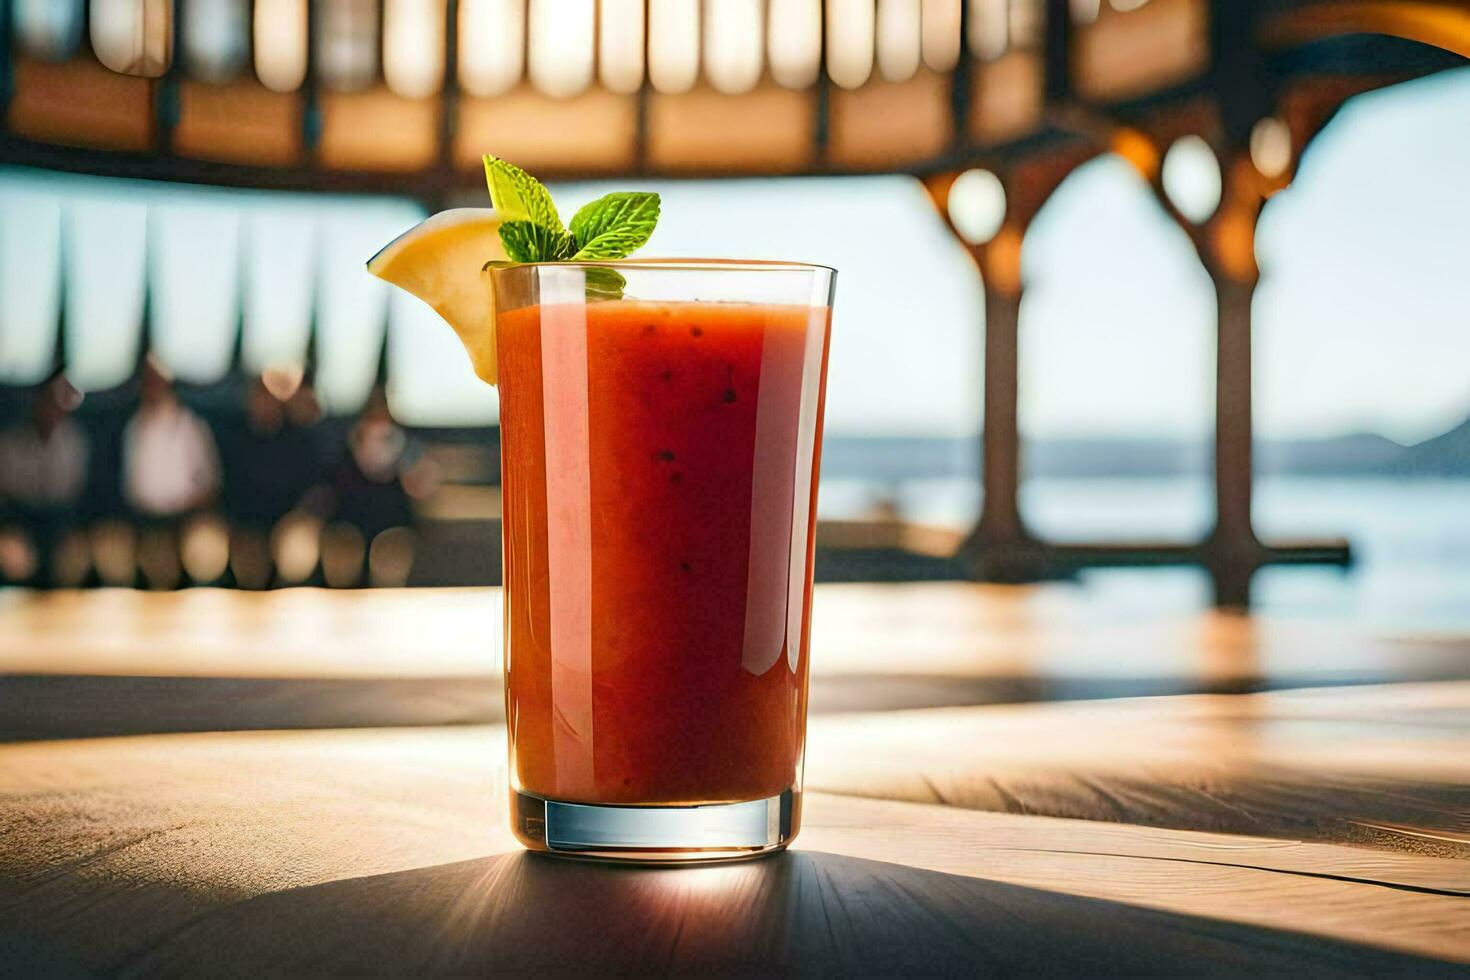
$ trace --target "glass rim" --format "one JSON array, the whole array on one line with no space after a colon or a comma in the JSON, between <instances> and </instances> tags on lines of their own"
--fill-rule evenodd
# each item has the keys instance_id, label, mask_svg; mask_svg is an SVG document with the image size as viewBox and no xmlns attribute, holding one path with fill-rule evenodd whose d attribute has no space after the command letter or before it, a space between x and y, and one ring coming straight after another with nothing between
<instances>
[{"instance_id":1,"label":"glass rim","mask_svg":"<svg viewBox=\"0 0 1470 980\"><path fill-rule=\"evenodd\" d=\"M675 271L737 271L760 272L824 271L836 276L839 270L825 264L780 260L689 258L635 258L610 260L573 260L514 263L496 268L495 272L508 272L516 269L565 268L621 268Z\"/></svg>"}]
</instances>

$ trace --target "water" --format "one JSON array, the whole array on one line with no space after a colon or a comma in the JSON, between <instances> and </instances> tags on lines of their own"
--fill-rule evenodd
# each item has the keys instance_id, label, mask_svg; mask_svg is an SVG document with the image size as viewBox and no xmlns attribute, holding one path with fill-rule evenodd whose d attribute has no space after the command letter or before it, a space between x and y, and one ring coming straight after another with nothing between
<instances>
[{"instance_id":1,"label":"water","mask_svg":"<svg viewBox=\"0 0 1470 980\"><path fill-rule=\"evenodd\" d=\"M1255 493L1256 528L1263 538L1345 537L1352 543L1356 564L1350 569L1270 568L1258 576L1256 594L1262 610L1292 615L1352 620L1370 628L1409 630L1426 635L1470 629L1470 480L1275 476L1260 478ZM1188 540L1202 535L1210 524L1211 496L1207 477L1170 478L1037 478L1024 483L1021 503L1028 525L1041 537L1078 542L1108 540ZM853 516L890 493L905 519L954 527L967 527L978 512L980 493L974 482L962 478L908 481L894 490L855 480L823 481L819 510L824 517ZM1160 602L1194 602L1206 595L1204 576L1193 570L1113 570L1088 573L1085 579L1099 588L1146 581Z\"/></svg>"}]
</instances>

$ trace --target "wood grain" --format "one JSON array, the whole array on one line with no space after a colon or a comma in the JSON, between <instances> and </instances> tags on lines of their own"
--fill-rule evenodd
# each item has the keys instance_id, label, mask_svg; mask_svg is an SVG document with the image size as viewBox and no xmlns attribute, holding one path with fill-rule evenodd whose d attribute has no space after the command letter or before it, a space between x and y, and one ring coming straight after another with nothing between
<instances>
[{"instance_id":1,"label":"wood grain","mask_svg":"<svg viewBox=\"0 0 1470 980\"><path fill-rule=\"evenodd\" d=\"M921 586L819 588L804 829L792 854L746 865L634 871L537 859L519 852L505 824L504 732L500 712L493 654L499 595L479 590L354 593L0 594L0 733L29 740L0 743L0 964L18 974L159 974L563 972L1076 973L1470 973L1470 660L1464 638L1382 640L1335 627L1093 603L1082 590ZM1391 685L1270 691L1261 688L1374 679ZM1178 691L1210 694L1046 703L1008 703ZM97 739L89 733L169 732Z\"/></svg>"},{"instance_id":2,"label":"wood grain","mask_svg":"<svg viewBox=\"0 0 1470 980\"><path fill-rule=\"evenodd\" d=\"M500 591L495 589L333 591L308 589L253 593L200 589L169 593L111 591L0 594L0 737L49 737L205 730L446 724L503 720L499 675ZM811 708L818 714L1203 692L1236 692L1324 684L1470 679L1470 637L1383 637L1338 625L1155 607L1151 597L1102 595L1060 584L1024 587L931 583L895 586L827 585L814 592Z\"/></svg>"},{"instance_id":3,"label":"wood grain","mask_svg":"<svg viewBox=\"0 0 1470 980\"><path fill-rule=\"evenodd\" d=\"M1220 696L1201 696L882 713L820 718L810 727L807 784L811 789L995 811L1381 847L1470 860L1470 682Z\"/></svg>"},{"instance_id":4,"label":"wood grain","mask_svg":"<svg viewBox=\"0 0 1470 980\"><path fill-rule=\"evenodd\" d=\"M1097 687L1104 695L1413 680L1470 679L1470 636L1369 633L1344 623L1224 613L1162 604L1151 590L1100 593L1063 584L1008 586L955 583L920 583L901 585L818 585L814 591L812 668L817 676L998 680L1030 686L1026 700L1064 699ZM433 677L494 676L501 626L500 589L323 590L302 588L258 593L211 589L159 593L117 590L0 593L0 674L39 674L290 678Z\"/></svg>"},{"instance_id":5,"label":"wood grain","mask_svg":"<svg viewBox=\"0 0 1470 980\"><path fill-rule=\"evenodd\" d=\"M0 944L14 962L142 972L390 972L498 969L856 970L954 972L992 969L1107 972L1247 969L1384 972L1435 966L1406 956L1470 963L1466 861L1360 848L969 811L949 807L809 793L800 853L776 862L674 871L641 871L555 864L518 855L503 828L503 732L497 728L157 736L0 745Z\"/></svg>"}]
</instances>

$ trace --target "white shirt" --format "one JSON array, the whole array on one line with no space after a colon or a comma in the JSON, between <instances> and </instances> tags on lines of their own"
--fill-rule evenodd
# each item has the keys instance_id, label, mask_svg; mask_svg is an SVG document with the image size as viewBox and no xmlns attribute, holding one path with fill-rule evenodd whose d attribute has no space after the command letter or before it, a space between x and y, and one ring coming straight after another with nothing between
<instances>
[{"instance_id":1,"label":"white shirt","mask_svg":"<svg viewBox=\"0 0 1470 980\"><path fill-rule=\"evenodd\" d=\"M183 513L207 501L219 486L220 464L213 436L203 421L191 410L177 403L141 409L126 426L123 437L123 489L127 501L140 512L157 516L169 516Z\"/></svg>"}]
</instances>

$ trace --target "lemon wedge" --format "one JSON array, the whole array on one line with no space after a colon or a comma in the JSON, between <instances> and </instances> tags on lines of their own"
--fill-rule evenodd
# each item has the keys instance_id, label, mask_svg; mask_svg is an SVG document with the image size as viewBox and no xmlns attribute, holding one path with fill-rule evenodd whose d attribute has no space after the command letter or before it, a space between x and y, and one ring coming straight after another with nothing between
<instances>
[{"instance_id":1,"label":"lemon wedge","mask_svg":"<svg viewBox=\"0 0 1470 980\"><path fill-rule=\"evenodd\" d=\"M492 208L459 208L438 212L397 237L368 261L368 272L414 295L428 305L455 330L470 357L477 376L491 385L498 383L491 276L482 269L488 261L507 259L499 237L500 219Z\"/></svg>"}]
</instances>

